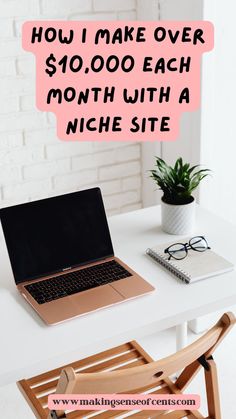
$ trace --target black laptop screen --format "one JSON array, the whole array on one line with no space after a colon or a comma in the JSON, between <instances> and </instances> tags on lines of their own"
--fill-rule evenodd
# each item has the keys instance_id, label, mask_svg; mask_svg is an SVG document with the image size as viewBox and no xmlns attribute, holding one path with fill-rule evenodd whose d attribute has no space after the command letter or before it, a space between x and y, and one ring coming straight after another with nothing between
<instances>
[{"instance_id":1,"label":"black laptop screen","mask_svg":"<svg viewBox=\"0 0 236 419\"><path fill-rule=\"evenodd\" d=\"M1 209L0 214L1 221L10 259L15 280L17 284L35 278L59 271L67 267L77 266L113 255L113 249L104 208L100 188L95 188L73 193Z\"/></svg>"}]
</instances>

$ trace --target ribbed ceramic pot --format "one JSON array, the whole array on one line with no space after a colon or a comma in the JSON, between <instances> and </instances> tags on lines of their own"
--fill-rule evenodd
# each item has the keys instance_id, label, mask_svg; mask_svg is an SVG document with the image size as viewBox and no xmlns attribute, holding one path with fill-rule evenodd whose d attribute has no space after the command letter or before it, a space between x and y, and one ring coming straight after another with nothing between
<instances>
[{"instance_id":1,"label":"ribbed ceramic pot","mask_svg":"<svg viewBox=\"0 0 236 419\"><path fill-rule=\"evenodd\" d=\"M161 200L161 213L162 229L167 233L175 235L180 235L189 234L193 232L195 224L195 201L193 198L193 201L187 204L181 205L176 205L168 204Z\"/></svg>"}]
</instances>

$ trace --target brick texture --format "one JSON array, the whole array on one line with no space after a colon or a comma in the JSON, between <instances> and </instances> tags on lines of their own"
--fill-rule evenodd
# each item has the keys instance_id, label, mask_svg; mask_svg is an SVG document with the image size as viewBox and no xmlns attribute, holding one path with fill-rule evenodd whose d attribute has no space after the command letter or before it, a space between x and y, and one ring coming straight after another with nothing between
<instances>
[{"instance_id":1,"label":"brick texture","mask_svg":"<svg viewBox=\"0 0 236 419\"><path fill-rule=\"evenodd\" d=\"M141 161L140 157L141 149L140 144L127 142L103 143L65 143L56 138L56 123L54 115L40 112L36 109L35 100L35 60L32 54L25 52L21 46L21 27L25 20L47 20L54 19L77 20L135 20L137 16L136 5L136 0L15 0L0 0L0 135L0 206L6 206L29 201L94 186L100 186L103 192L105 204L108 214L116 214L122 212L134 210L141 207Z\"/></svg>"}]
</instances>

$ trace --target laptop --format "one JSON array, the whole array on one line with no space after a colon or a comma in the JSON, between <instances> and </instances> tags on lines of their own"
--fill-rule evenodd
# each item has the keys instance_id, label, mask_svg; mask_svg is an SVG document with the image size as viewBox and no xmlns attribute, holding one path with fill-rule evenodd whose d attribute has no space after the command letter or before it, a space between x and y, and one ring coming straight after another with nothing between
<instances>
[{"instance_id":1,"label":"laptop","mask_svg":"<svg viewBox=\"0 0 236 419\"><path fill-rule=\"evenodd\" d=\"M100 188L90 189L0 209L0 217L16 286L21 294L39 315L47 325L53 325L84 314L152 292L154 288L133 270L114 255L112 243Z\"/></svg>"}]
</instances>

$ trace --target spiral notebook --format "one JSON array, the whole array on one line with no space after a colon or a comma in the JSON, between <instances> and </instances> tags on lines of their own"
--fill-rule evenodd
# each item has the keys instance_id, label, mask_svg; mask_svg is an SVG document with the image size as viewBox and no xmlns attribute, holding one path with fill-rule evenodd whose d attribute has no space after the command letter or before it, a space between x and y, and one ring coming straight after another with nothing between
<instances>
[{"instance_id":1,"label":"spiral notebook","mask_svg":"<svg viewBox=\"0 0 236 419\"><path fill-rule=\"evenodd\" d=\"M168 260L169 255L164 253L164 249L165 249L175 242L172 242L160 245L153 248L148 248L145 253L172 273L178 278L187 284L191 283L213 276L219 275L225 273L234 269L234 265L224 258L213 251L209 249L204 252L198 252L189 250L187 257L181 260L176 260L174 259ZM188 242L188 238L183 240L183 243Z\"/></svg>"}]
</instances>

